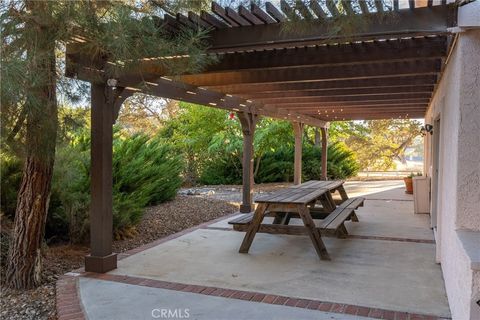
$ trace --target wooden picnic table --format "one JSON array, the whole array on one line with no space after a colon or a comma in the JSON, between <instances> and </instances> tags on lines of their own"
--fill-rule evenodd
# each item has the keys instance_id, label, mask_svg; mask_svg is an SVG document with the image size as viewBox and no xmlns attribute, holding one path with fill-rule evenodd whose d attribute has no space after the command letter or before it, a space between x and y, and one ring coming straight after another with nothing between
<instances>
[{"instance_id":1,"label":"wooden picnic table","mask_svg":"<svg viewBox=\"0 0 480 320\"><path fill-rule=\"evenodd\" d=\"M343 185L344 181L340 180L332 181L320 181L312 180L299 185L292 186L258 198L255 201L258 205L254 213L229 222L234 225L234 229L240 231L247 231L239 251L247 254L257 232L283 234L308 234L319 257L324 260L331 260L321 237L321 232L327 235L333 235L344 237L348 234L344 224L345 220L359 221L354 210L363 204L364 198L357 198L349 199ZM302 219L304 226L288 224L291 217L298 217ZM262 224L265 215L275 216L273 223L269 224ZM331 194L338 191L342 201L335 202ZM323 219L319 227L315 226L314 219ZM321 203L321 209L317 205Z\"/></svg>"}]
</instances>

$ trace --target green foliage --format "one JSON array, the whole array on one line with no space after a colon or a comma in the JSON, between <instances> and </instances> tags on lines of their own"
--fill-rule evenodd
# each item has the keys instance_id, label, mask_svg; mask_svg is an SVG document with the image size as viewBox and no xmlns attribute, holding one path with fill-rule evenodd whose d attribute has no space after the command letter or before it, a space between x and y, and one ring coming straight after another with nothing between
<instances>
[{"instance_id":1,"label":"green foliage","mask_svg":"<svg viewBox=\"0 0 480 320\"><path fill-rule=\"evenodd\" d=\"M269 152L262 158L259 171L255 179L257 183L273 182L292 181L294 172L293 168L294 158L294 150L291 148L281 148L273 152ZM354 153L341 143L335 143L328 146L327 174L330 179L345 179L356 175L359 169L359 166ZM308 144L304 144L302 155L302 180L306 181L321 178L321 148Z\"/></svg>"},{"instance_id":2,"label":"green foliage","mask_svg":"<svg viewBox=\"0 0 480 320\"><path fill-rule=\"evenodd\" d=\"M294 152L292 148L286 147L282 147L266 153L262 159L259 166L259 170L255 178L255 182L259 183L264 182L275 182L292 181L293 177L294 170L293 166L294 160ZM302 160L305 161L305 158Z\"/></svg>"},{"instance_id":3,"label":"green foliage","mask_svg":"<svg viewBox=\"0 0 480 320\"><path fill-rule=\"evenodd\" d=\"M230 114L225 111L207 107L181 103L179 116L167 122L160 135L167 138L176 146L176 150L183 155L187 162L186 170L184 176L188 183L215 184L240 184L242 180L242 156L243 138L240 124L235 114ZM257 183L269 182L292 181L293 177L294 137L291 122L275 120L268 118L261 118L256 127L254 139L254 176ZM329 146L329 174L332 178L346 178L355 175L358 170L358 164L354 155L344 144L338 143ZM305 138L303 150L303 175L305 180L320 178L321 162L321 151L309 141L308 133Z\"/></svg>"},{"instance_id":4,"label":"green foliage","mask_svg":"<svg viewBox=\"0 0 480 320\"><path fill-rule=\"evenodd\" d=\"M138 134L131 136L124 136L119 130L115 134L113 164L113 204L114 208L113 216L114 232L119 235L125 230L131 229L140 221L145 207L167 201L174 198L181 184L182 159L173 152L172 146L159 136L151 138L143 134ZM58 147L52 183L52 188L45 232L46 239L50 241L64 240L74 242L84 241L88 235L89 227L90 183L90 144L89 129L69 133L70 141ZM13 219L15 212L17 191L20 184L22 166L18 158L1 153L2 187L1 198L2 212Z\"/></svg>"},{"instance_id":5,"label":"green foliage","mask_svg":"<svg viewBox=\"0 0 480 320\"><path fill-rule=\"evenodd\" d=\"M0 153L1 185L1 212L10 218L14 217L16 205L17 191L20 185L21 180L22 163L18 158L11 155L3 151Z\"/></svg>"},{"instance_id":6,"label":"green foliage","mask_svg":"<svg viewBox=\"0 0 480 320\"><path fill-rule=\"evenodd\" d=\"M182 162L180 157L174 155L171 147L160 137L151 138L143 134L136 134L132 136L122 136L122 132L115 133L113 164L113 225L115 234L120 234L138 224L143 214L143 210L146 206L161 203L173 199L182 181L180 175L182 168ZM89 137L86 131L79 134L71 144L58 149L52 189L52 204L50 208L47 226L47 236L68 233L70 240L74 242L82 241L88 233L88 210L90 199L89 189L90 181Z\"/></svg>"},{"instance_id":7,"label":"green foliage","mask_svg":"<svg viewBox=\"0 0 480 320\"><path fill-rule=\"evenodd\" d=\"M421 124L419 121L403 119L392 119L388 120L379 120L359 121L332 123L331 135L334 141L343 141L356 153L362 169L379 170L387 170L395 167L395 160L405 161L405 150L412 145L415 139L420 133L419 129Z\"/></svg>"},{"instance_id":8,"label":"green foliage","mask_svg":"<svg viewBox=\"0 0 480 320\"><path fill-rule=\"evenodd\" d=\"M330 178L335 179L343 179L348 178L354 176L359 172L360 166L357 160L356 154L343 143L339 142L332 144L328 146L327 167L327 174Z\"/></svg>"},{"instance_id":9,"label":"green foliage","mask_svg":"<svg viewBox=\"0 0 480 320\"><path fill-rule=\"evenodd\" d=\"M227 122L228 114L224 111L218 109L198 106L193 104L181 103L177 118L173 118L166 122L159 135L174 144L175 152L183 156L185 163L183 175L184 179L187 184L196 184L199 175L203 170L204 164L211 159L209 152L209 148L216 133L220 132L224 132L227 127Z\"/></svg>"},{"instance_id":10,"label":"green foliage","mask_svg":"<svg viewBox=\"0 0 480 320\"><path fill-rule=\"evenodd\" d=\"M57 148L56 158L55 162L50 203L45 232L46 238L53 241L60 240L69 240L74 243L83 241L88 233L89 221L90 189L89 185L90 151L85 145L86 136L82 133L77 133L73 141L69 144Z\"/></svg>"},{"instance_id":11,"label":"green foliage","mask_svg":"<svg viewBox=\"0 0 480 320\"><path fill-rule=\"evenodd\" d=\"M173 153L170 147L161 139L157 137L151 138L143 134L137 134L133 136L116 140L114 146L114 156L113 160L114 178L113 186L114 194L114 228L119 229L124 229L135 226L141 219L144 206L153 205L170 200L175 197L176 193L182 182L180 175L182 168L181 159Z\"/></svg>"}]
</instances>

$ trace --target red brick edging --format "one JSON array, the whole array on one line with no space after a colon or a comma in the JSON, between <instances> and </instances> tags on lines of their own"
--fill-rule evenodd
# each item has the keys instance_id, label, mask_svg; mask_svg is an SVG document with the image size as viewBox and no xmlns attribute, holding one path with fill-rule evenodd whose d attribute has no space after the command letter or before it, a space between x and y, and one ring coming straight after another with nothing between
<instances>
[{"instance_id":1,"label":"red brick edging","mask_svg":"<svg viewBox=\"0 0 480 320\"><path fill-rule=\"evenodd\" d=\"M85 320L84 312L78 292L78 277L74 277L67 274L63 276L57 281L56 286L56 300L57 320Z\"/></svg>"},{"instance_id":2,"label":"red brick edging","mask_svg":"<svg viewBox=\"0 0 480 320\"><path fill-rule=\"evenodd\" d=\"M270 304L281 305L306 309L343 314L362 316L378 319L397 320L434 320L449 319L430 315L403 312L346 304L336 303L307 299L260 293L258 292L228 289L206 286L187 284L121 275L107 274L84 273L84 277L127 284L185 292L234 299Z\"/></svg>"}]
</instances>

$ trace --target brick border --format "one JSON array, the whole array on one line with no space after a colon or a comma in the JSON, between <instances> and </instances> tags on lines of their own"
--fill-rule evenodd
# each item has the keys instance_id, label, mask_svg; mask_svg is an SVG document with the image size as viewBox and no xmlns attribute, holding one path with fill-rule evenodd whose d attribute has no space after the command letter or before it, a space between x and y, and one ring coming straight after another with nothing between
<instances>
[{"instance_id":1,"label":"brick border","mask_svg":"<svg viewBox=\"0 0 480 320\"><path fill-rule=\"evenodd\" d=\"M79 295L78 281L78 277L67 275L63 275L56 283L56 302L57 320L84 320L86 319Z\"/></svg>"},{"instance_id":2,"label":"brick border","mask_svg":"<svg viewBox=\"0 0 480 320\"><path fill-rule=\"evenodd\" d=\"M397 320L445 320L451 318L444 318L432 315L421 314L373 308L355 305L336 303L317 300L306 299L269 294L251 291L247 291L207 286L188 284L121 275L107 274L84 273L84 277L133 285L184 292L242 300L260 303L272 304L335 313L362 316L378 319Z\"/></svg>"}]
</instances>

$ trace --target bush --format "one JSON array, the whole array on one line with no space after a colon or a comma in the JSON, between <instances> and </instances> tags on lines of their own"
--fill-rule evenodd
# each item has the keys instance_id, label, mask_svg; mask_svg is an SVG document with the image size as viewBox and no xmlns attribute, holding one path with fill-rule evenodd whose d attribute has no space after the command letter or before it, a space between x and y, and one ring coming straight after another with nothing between
<instances>
[{"instance_id":1,"label":"bush","mask_svg":"<svg viewBox=\"0 0 480 320\"><path fill-rule=\"evenodd\" d=\"M293 181L294 169L294 152L293 148L280 148L273 152L269 152L262 158L256 179L256 183L276 182ZM336 143L328 145L327 176L331 179L345 179L356 175L359 169L354 153L343 143ZM304 181L321 179L321 148L308 144L303 146L302 155L302 180Z\"/></svg>"},{"instance_id":2,"label":"bush","mask_svg":"<svg viewBox=\"0 0 480 320\"><path fill-rule=\"evenodd\" d=\"M0 167L1 171L0 172L1 182L0 186L1 190L1 212L8 217L13 219L15 212L17 196L17 192L20 186L22 175L23 164L18 158L3 152L0 155Z\"/></svg>"},{"instance_id":3,"label":"bush","mask_svg":"<svg viewBox=\"0 0 480 320\"><path fill-rule=\"evenodd\" d=\"M205 161L203 169L199 178L199 183L209 185L230 184L242 184L242 165L241 161L238 157L230 155L224 155Z\"/></svg>"},{"instance_id":4,"label":"bush","mask_svg":"<svg viewBox=\"0 0 480 320\"><path fill-rule=\"evenodd\" d=\"M141 219L144 207L164 202L174 198L182 182L180 175L182 171L182 160L172 152L171 147L159 138L150 138L142 133L123 139L117 139L114 145L114 157L113 161L114 175L114 230L127 229L137 224Z\"/></svg>"},{"instance_id":5,"label":"bush","mask_svg":"<svg viewBox=\"0 0 480 320\"><path fill-rule=\"evenodd\" d=\"M266 152L260 160L259 168L255 178L255 183L284 182L293 181L294 169L294 149L290 147L280 147L280 148ZM207 163L201 177L200 181L205 184L240 184L242 181L242 173L240 160L236 157L231 157L225 156L222 158L214 160ZM329 145L328 150L327 173L329 179L345 179L356 175L359 169L358 163L354 154L345 144L337 142ZM320 179L321 175L321 148L308 144L303 145L302 164L302 181Z\"/></svg>"},{"instance_id":6,"label":"bush","mask_svg":"<svg viewBox=\"0 0 480 320\"><path fill-rule=\"evenodd\" d=\"M114 142L113 169L113 226L115 234L121 236L128 233L141 219L145 207L167 201L174 198L182 182L181 176L182 166L181 158L175 155L171 147L165 140L158 137L150 138L143 134L124 137L117 131ZM84 241L88 237L89 225L90 185L90 142L89 131L85 130L74 135L70 143L57 147L56 157L52 182L52 188L45 232L45 238L49 241L63 240L76 243ZM15 211L17 191L19 187L22 171L21 162L16 158L2 154L1 205L2 212L13 219Z\"/></svg>"}]
</instances>

